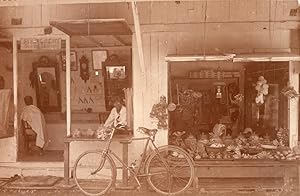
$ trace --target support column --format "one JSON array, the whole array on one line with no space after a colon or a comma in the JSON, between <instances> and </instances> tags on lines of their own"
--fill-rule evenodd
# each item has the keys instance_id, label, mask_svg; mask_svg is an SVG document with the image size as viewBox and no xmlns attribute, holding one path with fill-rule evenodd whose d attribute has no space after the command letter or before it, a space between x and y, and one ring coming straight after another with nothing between
<instances>
[{"instance_id":1,"label":"support column","mask_svg":"<svg viewBox=\"0 0 300 196\"><path fill-rule=\"evenodd\" d=\"M13 92L14 110L14 132L17 137L18 137L17 131L18 129L18 118L17 114L18 110L18 90L18 61L17 57L18 55L17 42L17 38L15 37L13 37Z\"/></svg>"},{"instance_id":2,"label":"support column","mask_svg":"<svg viewBox=\"0 0 300 196\"><path fill-rule=\"evenodd\" d=\"M71 86L70 88L71 82L71 78L70 73L71 75L70 58L70 38L71 37L67 36L66 41L66 114L67 132L67 136L70 136L71 134Z\"/></svg>"},{"instance_id":3,"label":"support column","mask_svg":"<svg viewBox=\"0 0 300 196\"><path fill-rule=\"evenodd\" d=\"M299 98L292 98L288 100L288 119L289 139L289 144L292 149L295 145L296 147L298 142L298 138L299 110ZM296 69L299 65L300 67L300 63L295 61L290 61L289 64L289 78L290 84L298 93L299 85L299 73L296 72Z\"/></svg>"},{"instance_id":4,"label":"support column","mask_svg":"<svg viewBox=\"0 0 300 196\"><path fill-rule=\"evenodd\" d=\"M137 46L139 58L139 61L141 70L141 74L144 75L145 73L145 66L143 50L142 41L141 29L140 28L139 14L137 6L137 2L136 1L132 1L131 3L133 15L134 22L135 34Z\"/></svg>"}]
</instances>

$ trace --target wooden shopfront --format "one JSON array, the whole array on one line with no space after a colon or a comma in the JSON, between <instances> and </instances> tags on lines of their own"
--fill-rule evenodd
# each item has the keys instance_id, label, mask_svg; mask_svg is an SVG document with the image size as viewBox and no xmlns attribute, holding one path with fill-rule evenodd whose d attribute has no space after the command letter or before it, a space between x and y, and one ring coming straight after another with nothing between
<instances>
[{"instance_id":1,"label":"wooden shopfront","mask_svg":"<svg viewBox=\"0 0 300 196\"><path fill-rule=\"evenodd\" d=\"M34 30L30 29L16 31L13 40L13 55L9 57L6 53L2 53L9 63L13 64L12 73L6 77L6 87L13 89L14 98L11 102L16 105L15 110L14 140L14 145L10 145L16 156L12 156L12 161L25 162L35 161L40 163L53 162L60 166L63 161L64 138L73 136L74 132L82 130L84 138L88 129L96 130L106 119L112 107L111 101L117 96L123 98L128 111L128 126L132 128L132 58L131 47L132 33L125 20L121 19L111 20L91 21L91 28L98 29L98 32L87 32L81 29L86 29L88 25L86 20L73 22L56 21L51 23L58 28L50 27L50 34L43 28ZM24 96L32 96L34 104L41 110L45 118L48 132L48 144L45 148L45 156L28 155L23 149L24 141L19 116L24 106ZM72 153L70 158L73 164L75 158L85 149L95 148L95 143L87 142L85 146L81 141L71 145L76 153ZM58 29L64 26L70 25L73 33L72 38ZM71 25L75 23L84 25L80 29ZM118 151L122 152L121 145L115 145ZM109 31L110 26L116 27L113 31ZM38 35L41 30L44 34ZM78 31L83 34L77 35Z\"/></svg>"},{"instance_id":2,"label":"wooden shopfront","mask_svg":"<svg viewBox=\"0 0 300 196\"><path fill-rule=\"evenodd\" d=\"M196 172L195 186L201 187L201 183L211 179L216 179L224 178L232 182L237 179L242 183L246 179L265 179L261 184L261 188L296 188L300 186L295 182L292 186L291 179L298 183L300 170L299 163L299 154L297 146L298 124L298 113L292 107L298 107L299 76L297 69L298 62L287 59L297 60L295 56L282 55L278 60L272 60L271 56L266 57L253 55L248 55L249 59L237 56L208 56L206 60L201 56L171 56L165 57L169 64L168 68L169 80L169 102L176 104L176 109L169 107L169 143L185 148L195 160ZM268 83L268 92L264 93L261 102L258 98L260 88L256 86ZM282 179L280 184L267 185L267 179ZM235 188L251 188L251 183L247 182ZM287 94L292 88L294 93ZM259 82L264 79L263 84ZM218 128L222 129L219 133Z\"/></svg>"}]
</instances>

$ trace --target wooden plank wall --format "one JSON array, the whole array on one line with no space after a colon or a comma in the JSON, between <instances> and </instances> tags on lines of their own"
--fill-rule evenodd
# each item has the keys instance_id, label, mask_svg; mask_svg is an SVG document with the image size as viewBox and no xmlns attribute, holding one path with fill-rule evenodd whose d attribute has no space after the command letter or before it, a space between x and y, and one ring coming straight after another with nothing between
<instances>
[{"instance_id":1,"label":"wooden plank wall","mask_svg":"<svg viewBox=\"0 0 300 196\"><path fill-rule=\"evenodd\" d=\"M290 146L291 147L297 146L299 141L299 98L295 98L293 99L289 99L289 103L288 104L289 108L288 113L289 118L288 119L289 122L288 123L290 132L289 136ZM289 67L289 79L291 84L298 93L299 91L299 74L296 70L296 68L300 66L300 63L298 62L290 62Z\"/></svg>"},{"instance_id":2,"label":"wooden plank wall","mask_svg":"<svg viewBox=\"0 0 300 196\"><path fill-rule=\"evenodd\" d=\"M156 128L157 121L150 119L149 115L154 104L159 102L159 98L163 95L167 97L168 68L167 63L164 59L167 54L175 52L175 44L168 44L170 43L174 43L176 40L175 36L167 33L144 33L142 37L143 41L143 46L145 58L145 75L142 75L140 70L139 63L138 55L133 55L133 71L134 113L134 129L140 126L144 126L150 128ZM160 130L158 138L158 142L162 144L167 143L167 130ZM137 54L137 50L136 46L135 39L133 39L133 54Z\"/></svg>"}]
</instances>

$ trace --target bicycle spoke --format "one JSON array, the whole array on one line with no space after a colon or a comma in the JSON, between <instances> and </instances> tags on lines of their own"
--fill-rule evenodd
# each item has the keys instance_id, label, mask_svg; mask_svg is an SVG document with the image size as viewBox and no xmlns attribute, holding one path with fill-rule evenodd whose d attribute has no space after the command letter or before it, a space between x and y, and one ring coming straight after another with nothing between
<instances>
[{"instance_id":1,"label":"bicycle spoke","mask_svg":"<svg viewBox=\"0 0 300 196\"><path fill-rule=\"evenodd\" d=\"M187 169L182 168L185 169L181 171L179 170L172 170L171 168L171 173L175 175L176 174L184 174L186 176L190 175L189 174L189 172L185 171Z\"/></svg>"},{"instance_id":2,"label":"bicycle spoke","mask_svg":"<svg viewBox=\"0 0 300 196\"><path fill-rule=\"evenodd\" d=\"M169 175L169 181L168 179L169 183L169 193L171 193L172 189L172 178L169 174L168 177Z\"/></svg>"},{"instance_id":3,"label":"bicycle spoke","mask_svg":"<svg viewBox=\"0 0 300 196\"><path fill-rule=\"evenodd\" d=\"M162 177L161 180L157 181L156 179L155 184L161 184L159 185L164 184L162 182L166 181L166 179Z\"/></svg>"},{"instance_id":4,"label":"bicycle spoke","mask_svg":"<svg viewBox=\"0 0 300 196\"><path fill-rule=\"evenodd\" d=\"M180 180L179 181L187 183L188 181L189 180L185 180L181 178L176 178L176 180Z\"/></svg>"},{"instance_id":5,"label":"bicycle spoke","mask_svg":"<svg viewBox=\"0 0 300 196\"><path fill-rule=\"evenodd\" d=\"M108 191L115 181L116 174L115 167L114 163L111 158L107 156L104 161L101 156L103 151L88 151L79 156L75 163L74 170L74 176L75 182L79 189L86 195L104 195Z\"/></svg>"},{"instance_id":6,"label":"bicycle spoke","mask_svg":"<svg viewBox=\"0 0 300 196\"><path fill-rule=\"evenodd\" d=\"M192 183L193 178L194 174L194 167L192 161L183 150L182 150L177 147L169 146L159 148L159 155L153 153L152 158L151 156L146 165L146 171L149 175L147 179L152 188L156 191L164 195L174 195L182 193L189 188ZM162 175L151 175L154 173L158 173L162 170L163 167L168 174ZM171 155L175 153L179 155L183 155L183 158L177 158Z\"/></svg>"}]
</instances>

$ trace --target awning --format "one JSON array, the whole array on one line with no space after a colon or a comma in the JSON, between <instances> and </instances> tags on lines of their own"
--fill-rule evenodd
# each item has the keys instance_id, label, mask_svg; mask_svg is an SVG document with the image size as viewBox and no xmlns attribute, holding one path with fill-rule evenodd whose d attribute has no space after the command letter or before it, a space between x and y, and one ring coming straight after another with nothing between
<instances>
[{"instance_id":1,"label":"awning","mask_svg":"<svg viewBox=\"0 0 300 196\"><path fill-rule=\"evenodd\" d=\"M299 54L289 53L257 53L255 54L240 54L238 55L234 54L214 55L169 55L165 57L165 61L170 62L187 62L192 61L190 62L199 61L223 61L244 62L269 62L290 61L300 61L300 56Z\"/></svg>"},{"instance_id":2,"label":"awning","mask_svg":"<svg viewBox=\"0 0 300 196\"><path fill-rule=\"evenodd\" d=\"M287 53L267 53L263 54L255 54L237 55L237 56L233 58L233 62L271 62L290 61L300 61L300 57L299 54Z\"/></svg>"},{"instance_id":3,"label":"awning","mask_svg":"<svg viewBox=\"0 0 300 196\"><path fill-rule=\"evenodd\" d=\"M65 33L71 36L79 36L100 35L132 35L132 32L125 19L85 19L81 20L69 20L55 21L51 21L50 24Z\"/></svg>"},{"instance_id":4,"label":"awning","mask_svg":"<svg viewBox=\"0 0 300 196\"><path fill-rule=\"evenodd\" d=\"M169 55L165 57L165 61L170 62L181 62L198 61L221 61L232 60L234 58L235 54L230 54L226 55L200 55Z\"/></svg>"}]
</instances>

